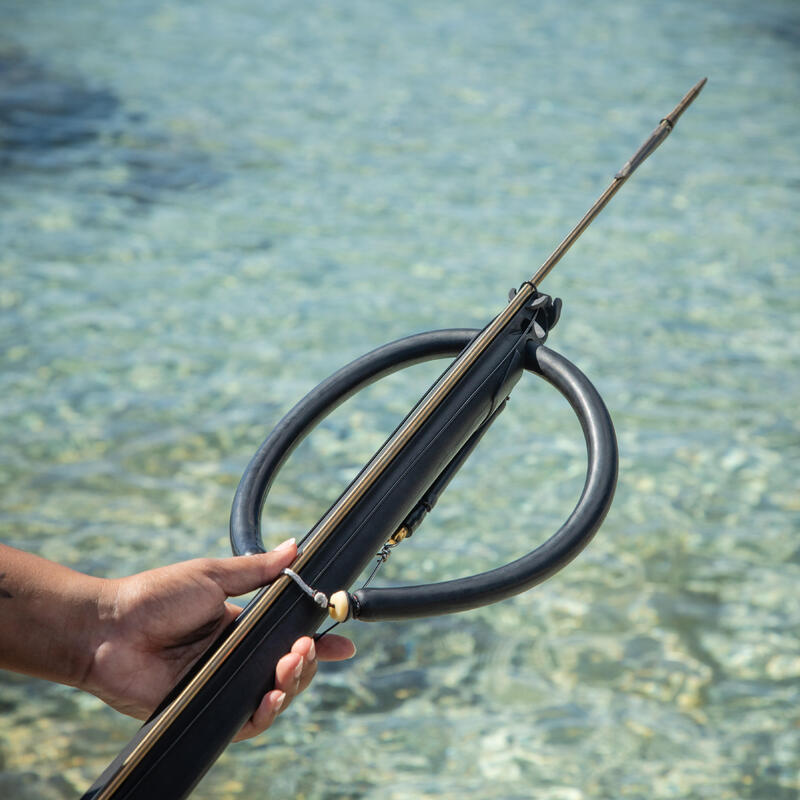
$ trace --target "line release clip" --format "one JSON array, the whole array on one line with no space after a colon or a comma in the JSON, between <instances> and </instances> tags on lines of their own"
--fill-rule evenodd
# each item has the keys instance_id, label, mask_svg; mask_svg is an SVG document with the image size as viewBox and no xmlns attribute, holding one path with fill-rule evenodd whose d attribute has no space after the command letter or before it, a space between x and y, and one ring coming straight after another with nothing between
<instances>
[{"instance_id":1,"label":"line release clip","mask_svg":"<svg viewBox=\"0 0 800 800\"><path fill-rule=\"evenodd\" d=\"M330 606L328 597L324 592L314 589L310 586L294 571L287 567L283 569L281 574L285 575L293 580L301 590L311 598L320 608L326 609Z\"/></svg>"}]
</instances>

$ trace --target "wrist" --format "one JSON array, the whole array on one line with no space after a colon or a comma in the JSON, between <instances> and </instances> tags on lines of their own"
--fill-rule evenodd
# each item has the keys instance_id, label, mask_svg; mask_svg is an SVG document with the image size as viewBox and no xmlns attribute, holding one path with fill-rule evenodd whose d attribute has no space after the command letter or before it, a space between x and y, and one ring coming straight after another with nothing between
<instances>
[{"instance_id":1,"label":"wrist","mask_svg":"<svg viewBox=\"0 0 800 800\"><path fill-rule=\"evenodd\" d=\"M110 596L109 588L113 581L95 577L80 573L73 573L71 583L64 591L67 606L66 615L73 626L71 631L67 631L60 643L64 659L63 674L55 679L65 684L86 690L86 684L92 670L97 651L107 638L113 615L113 608L105 599Z\"/></svg>"},{"instance_id":2,"label":"wrist","mask_svg":"<svg viewBox=\"0 0 800 800\"><path fill-rule=\"evenodd\" d=\"M93 583L87 584L84 588L86 592L81 614L85 625L84 632L73 653L73 667L69 684L77 688L102 697L103 688L102 681L98 680L98 661L102 659L118 633L119 624L117 603L119 579L92 579Z\"/></svg>"}]
</instances>

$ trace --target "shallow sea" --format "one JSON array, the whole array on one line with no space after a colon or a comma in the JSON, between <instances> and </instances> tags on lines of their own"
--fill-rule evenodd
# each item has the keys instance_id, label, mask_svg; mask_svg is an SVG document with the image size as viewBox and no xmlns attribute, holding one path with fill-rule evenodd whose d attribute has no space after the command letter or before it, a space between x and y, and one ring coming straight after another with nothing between
<instances>
[{"instance_id":1,"label":"shallow sea","mask_svg":"<svg viewBox=\"0 0 800 800\"><path fill-rule=\"evenodd\" d=\"M116 576L193 556L227 554L227 516L237 481L251 454L283 412L332 370L385 341L430 328L480 326L501 308L509 288L530 276L664 114L704 74L709 84L666 144L644 165L542 286L566 304L549 344L580 365L607 398L622 453L618 494L605 525L585 554L546 584L505 603L456 617L348 627L360 650L354 662L328 667L264 738L230 747L194 793L197 798L409 799L414 798L796 798L800 792L800 291L798 240L800 212L800 8L796 2L476 2L296 3L282 2L6 2L0 8L0 519L1 540L94 574ZM453 577L504 563L548 536L571 509L581 486L585 458L579 426L552 389L526 382L417 536L394 555L379 580L395 584ZM6 673L0 675L0 795L13 799L77 797L138 727L87 695ZM422 391L436 370L425 367L388 380L339 410L292 457L264 512L267 543L305 532Z\"/></svg>"}]
</instances>

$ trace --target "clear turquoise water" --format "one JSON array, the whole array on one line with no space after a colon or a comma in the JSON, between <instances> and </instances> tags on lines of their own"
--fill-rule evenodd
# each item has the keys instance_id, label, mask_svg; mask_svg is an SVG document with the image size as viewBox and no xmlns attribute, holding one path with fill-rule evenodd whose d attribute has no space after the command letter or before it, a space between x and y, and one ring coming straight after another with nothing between
<instances>
[{"instance_id":1,"label":"clear turquoise water","mask_svg":"<svg viewBox=\"0 0 800 800\"><path fill-rule=\"evenodd\" d=\"M120 575L187 557L227 553L227 516L235 485L252 452L281 414L334 368L388 339L435 327L480 326L502 306L508 288L530 275L669 108L704 74L710 82L669 141L638 173L547 281L546 289L565 298L565 313L550 342L594 378L615 417L621 451L620 487L612 512L590 549L559 576L524 596L472 614L403 624L350 625L360 653L353 663L328 668L265 738L231 747L195 793L198 798L655 798L795 798L800 791L800 421L800 280L798 276L800 15L796 2L426 3L289 4L242 1L227 3L5 2L0 11L0 523L2 540L98 575ZM580 430L560 400L541 385L525 386L420 534L393 557L381 580L400 582L456 576L504 562L552 532L576 499L584 469ZM91 781L137 726L69 689L5 674L0 675L0 795L11 797L72 798ZM303 533L418 395L432 374L422 369L342 408L291 460L267 509L266 540Z\"/></svg>"}]
</instances>

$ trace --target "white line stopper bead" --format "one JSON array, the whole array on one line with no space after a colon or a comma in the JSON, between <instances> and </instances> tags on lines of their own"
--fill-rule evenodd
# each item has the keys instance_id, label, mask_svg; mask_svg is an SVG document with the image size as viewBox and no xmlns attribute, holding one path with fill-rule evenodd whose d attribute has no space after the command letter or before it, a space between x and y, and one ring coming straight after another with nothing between
<instances>
[{"instance_id":1,"label":"white line stopper bead","mask_svg":"<svg viewBox=\"0 0 800 800\"><path fill-rule=\"evenodd\" d=\"M349 617L350 603L348 592L341 590L331 594L329 601L329 616L337 622L343 622Z\"/></svg>"}]
</instances>

